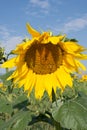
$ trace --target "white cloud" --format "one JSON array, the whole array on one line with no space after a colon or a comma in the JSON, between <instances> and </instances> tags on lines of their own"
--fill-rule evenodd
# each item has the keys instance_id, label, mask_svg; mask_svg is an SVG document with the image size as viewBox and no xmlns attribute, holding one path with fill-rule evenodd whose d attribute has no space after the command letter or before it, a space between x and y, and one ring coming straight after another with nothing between
<instances>
[{"instance_id":1,"label":"white cloud","mask_svg":"<svg viewBox=\"0 0 87 130\"><path fill-rule=\"evenodd\" d=\"M16 36L11 34L13 33L4 26L0 26L0 42L3 47L4 47L6 52L10 52L11 50L15 49L16 45L20 43L23 39L21 36Z\"/></svg>"},{"instance_id":2,"label":"white cloud","mask_svg":"<svg viewBox=\"0 0 87 130\"><path fill-rule=\"evenodd\" d=\"M87 17L81 17L83 18L78 18L71 20L64 24L63 29L64 32L75 31L77 31L86 27L87 25Z\"/></svg>"},{"instance_id":3,"label":"white cloud","mask_svg":"<svg viewBox=\"0 0 87 130\"><path fill-rule=\"evenodd\" d=\"M48 14L49 10L50 4L49 0L29 0L27 5L25 9L25 13L29 15L39 17L44 16L40 14Z\"/></svg>"},{"instance_id":4,"label":"white cloud","mask_svg":"<svg viewBox=\"0 0 87 130\"><path fill-rule=\"evenodd\" d=\"M22 37L18 36L10 36L12 37L7 37L9 38L5 39L2 41L3 45L4 46L6 51L9 52L14 49L15 49L16 45L20 43L23 39Z\"/></svg>"},{"instance_id":5,"label":"white cloud","mask_svg":"<svg viewBox=\"0 0 87 130\"><path fill-rule=\"evenodd\" d=\"M47 9L49 7L49 3L48 0L30 0L30 4L31 3L35 6L39 6L40 8Z\"/></svg>"},{"instance_id":6,"label":"white cloud","mask_svg":"<svg viewBox=\"0 0 87 130\"><path fill-rule=\"evenodd\" d=\"M6 27L0 25L0 34L2 37L3 38L9 37L9 33L7 29L8 28L4 28Z\"/></svg>"},{"instance_id":7,"label":"white cloud","mask_svg":"<svg viewBox=\"0 0 87 130\"><path fill-rule=\"evenodd\" d=\"M5 48L5 53L9 53L11 50L15 49L16 45L20 43L24 38L20 36L18 36L12 35L12 32L14 31L9 30L4 26L0 25L0 44L1 42L0 46ZM0 67L0 74L1 74L5 73L5 69L1 69Z\"/></svg>"}]
</instances>

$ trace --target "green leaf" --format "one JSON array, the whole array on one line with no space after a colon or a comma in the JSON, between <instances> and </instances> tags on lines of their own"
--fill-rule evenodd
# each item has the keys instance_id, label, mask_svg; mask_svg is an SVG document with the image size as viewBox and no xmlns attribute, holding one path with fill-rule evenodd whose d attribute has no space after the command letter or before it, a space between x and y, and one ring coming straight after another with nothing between
<instances>
[{"instance_id":1,"label":"green leaf","mask_svg":"<svg viewBox=\"0 0 87 130\"><path fill-rule=\"evenodd\" d=\"M72 39L66 37L62 40L65 42L71 41L73 42L77 42L79 41L74 38Z\"/></svg>"},{"instance_id":2,"label":"green leaf","mask_svg":"<svg viewBox=\"0 0 87 130\"><path fill-rule=\"evenodd\" d=\"M4 120L0 119L0 126L4 125ZM1 115L0 117L1 119Z\"/></svg>"},{"instance_id":3,"label":"green leaf","mask_svg":"<svg viewBox=\"0 0 87 130\"><path fill-rule=\"evenodd\" d=\"M9 121L4 124L4 126L1 126L0 129L3 130L25 130L25 129L27 126L29 121L31 121L31 113L28 112L30 111L20 111L20 112L15 114Z\"/></svg>"},{"instance_id":4,"label":"green leaf","mask_svg":"<svg viewBox=\"0 0 87 130\"><path fill-rule=\"evenodd\" d=\"M57 107L53 108L52 117L53 115L54 120L55 120L60 123L62 127L73 130L87 130L87 96L83 95L81 95L81 96L73 100L70 100L69 102L69 100L64 103L59 107L55 106Z\"/></svg>"},{"instance_id":5,"label":"green leaf","mask_svg":"<svg viewBox=\"0 0 87 130\"><path fill-rule=\"evenodd\" d=\"M25 94L19 96L15 99L17 100L14 100L13 104L13 108L19 109L19 110L27 107L28 104L29 106L29 102L27 96L28 95L23 95Z\"/></svg>"},{"instance_id":6,"label":"green leaf","mask_svg":"<svg viewBox=\"0 0 87 130\"><path fill-rule=\"evenodd\" d=\"M9 101L3 98L1 98L0 101L0 113L3 113L1 112L6 113L7 113L11 114L13 110L12 107L12 106Z\"/></svg>"},{"instance_id":7,"label":"green leaf","mask_svg":"<svg viewBox=\"0 0 87 130\"><path fill-rule=\"evenodd\" d=\"M14 71L10 71L2 75L0 75L0 80L1 78L4 82L13 72Z\"/></svg>"},{"instance_id":8,"label":"green leaf","mask_svg":"<svg viewBox=\"0 0 87 130\"><path fill-rule=\"evenodd\" d=\"M69 87L70 86L66 86L66 89L65 87L63 94L62 92L62 96L68 99L69 99L75 96L75 90L74 89Z\"/></svg>"},{"instance_id":9,"label":"green leaf","mask_svg":"<svg viewBox=\"0 0 87 130\"><path fill-rule=\"evenodd\" d=\"M70 41L74 42L78 42L78 40L73 38L74 39L70 39Z\"/></svg>"},{"instance_id":10,"label":"green leaf","mask_svg":"<svg viewBox=\"0 0 87 130\"><path fill-rule=\"evenodd\" d=\"M87 81L81 82L74 80L74 88L77 93L81 92L85 94L86 96L87 94Z\"/></svg>"},{"instance_id":11,"label":"green leaf","mask_svg":"<svg viewBox=\"0 0 87 130\"><path fill-rule=\"evenodd\" d=\"M5 85L11 85L12 83L12 81L11 80L7 80L7 79L13 72L14 71L10 71L2 75L0 75L0 79L2 80Z\"/></svg>"}]
</instances>

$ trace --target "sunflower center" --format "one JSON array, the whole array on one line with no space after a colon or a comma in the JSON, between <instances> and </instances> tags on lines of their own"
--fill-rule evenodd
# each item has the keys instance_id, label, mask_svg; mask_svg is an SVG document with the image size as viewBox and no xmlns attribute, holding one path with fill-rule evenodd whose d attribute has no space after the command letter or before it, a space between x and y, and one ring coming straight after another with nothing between
<instances>
[{"instance_id":1,"label":"sunflower center","mask_svg":"<svg viewBox=\"0 0 87 130\"><path fill-rule=\"evenodd\" d=\"M32 45L31 46L27 51L25 57L25 61L27 64L28 68L31 68L33 71L34 72L37 74L43 74L41 75L45 74L49 74L55 72L57 69L62 63L62 52L61 48L57 45L54 45L50 43L46 44L36 44L36 43Z\"/></svg>"}]
</instances>

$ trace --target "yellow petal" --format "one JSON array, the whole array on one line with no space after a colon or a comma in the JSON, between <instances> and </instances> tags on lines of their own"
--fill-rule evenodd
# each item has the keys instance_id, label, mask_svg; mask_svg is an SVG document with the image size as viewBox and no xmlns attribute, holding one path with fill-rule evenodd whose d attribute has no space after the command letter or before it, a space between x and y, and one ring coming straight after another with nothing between
<instances>
[{"instance_id":1,"label":"yellow petal","mask_svg":"<svg viewBox=\"0 0 87 130\"><path fill-rule=\"evenodd\" d=\"M87 54L82 54L78 53L76 54L72 54L77 58L83 60L87 60Z\"/></svg>"},{"instance_id":2,"label":"yellow petal","mask_svg":"<svg viewBox=\"0 0 87 130\"><path fill-rule=\"evenodd\" d=\"M43 77L42 75L38 75L36 76L37 78L35 88L35 96L37 99L41 99L42 95L43 96L45 89L43 85L44 82Z\"/></svg>"},{"instance_id":3,"label":"yellow petal","mask_svg":"<svg viewBox=\"0 0 87 130\"><path fill-rule=\"evenodd\" d=\"M12 50L13 53L16 54L24 54L24 49L23 48L25 44L25 42L18 44L15 49L16 50Z\"/></svg>"},{"instance_id":4,"label":"yellow petal","mask_svg":"<svg viewBox=\"0 0 87 130\"><path fill-rule=\"evenodd\" d=\"M78 67L82 68L82 70L86 71L86 67L80 62L77 60L76 59L76 63Z\"/></svg>"},{"instance_id":5,"label":"yellow petal","mask_svg":"<svg viewBox=\"0 0 87 130\"><path fill-rule=\"evenodd\" d=\"M49 37L48 41L56 45L57 44L66 36L51 36L53 37Z\"/></svg>"},{"instance_id":6,"label":"yellow petal","mask_svg":"<svg viewBox=\"0 0 87 130\"><path fill-rule=\"evenodd\" d=\"M10 80L18 76L18 70L17 70L13 72L12 75L7 78L7 80Z\"/></svg>"},{"instance_id":7,"label":"yellow petal","mask_svg":"<svg viewBox=\"0 0 87 130\"><path fill-rule=\"evenodd\" d=\"M19 88L23 86L26 82L27 78L27 73L26 76L25 74L19 82L18 80L18 86Z\"/></svg>"},{"instance_id":8,"label":"yellow petal","mask_svg":"<svg viewBox=\"0 0 87 130\"><path fill-rule=\"evenodd\" d=\"M57 88L62 88L62 87L57 78L55 74L55 72L51 74L51 80L53 84L53 88L55 93L56 93Z\"/></svg>"},{"instance_id":9,"label":"yellow petal","mask_svg":"<svg viewBox=\"0 0 87 130\"><path fill-rule=\"evenodd\" d=\"M36 80L36 76L35 73L31 72L29 72L26 78L24 85L24 91L27 91L28 92L28 96L29 96L31 92L35 85ZM31 74L30 75L30 73L31 73Z\"/></svg>"},{"instance_id":10,"label":"yellow petal","mask_svg":"<svg viewBox=\"0 0 87 130\"><path fill-rule=\"evenodd\" d=\"M38 32L30 26L31 25L27 23L26 26L26 27L28 31L32 36L32 37L36 37L40 36L40 33Z\"/></svg>"},{"instance_id":11,"label":"yellow petal","mask_svg":"<svg viewBox=\"0 0 87 130\"><path fill-rule=\"evenodd\" d=\"M30 85L29 86L29 81L30 83L32 78L33 72L32 70L29 70L28 74L27 72L27 77L25 79L24 89L25 91L29 89Z\"/></svg>"},{"instance_id":12,"label":"yellow petal","mask_svg":"<svg viewBox=\"0 0 87 130\"><path fill-rule=\"evenodd\" d=\"M47 92L50 98L52 94L52 91L53 85L52 80L50 74L46 74L45 76L44 74L43 80L44 78L44 83L45 89Z\"/></svg>"},{"instance_id":13,"label":"yellow petal","mask_svg":"<svg viewBox=\"0 0 87 130\"><path fill-rule=\"evenodd\" d=\"M21 65L21 68L18 68L15 72L17 73L13 76L13 78L16 78L14 79L14 82L20 81L19 80L22 80L25 79L26 74L27 75L28 72L30 70L27 67L26 63L24 65ZM20 66L19 67L20 67Z\"/></svg>"},{"instance_id":14,"label":"yellow petal","mask_svg":"<svg viewBox=\"0 0 87 130\"><path fill-rule=\"evenodd\" d=\"M29 89L27 90L28 92L28 96L29 96L32 90L35 86L36 82L36 74L34 72L31 78L31 80L29 80L29 85L28 83Z\"/></svg>"},{"instance_id":15,"label":"yellow petal","mask_svg":"<svg viewBox=\"0 0 87 130\"><path fill-rule=\"evenodd\" d=\"M86 75L82 75L81 81L87 81L87 75L85 74Z\"/></svg>"},{"instance_id":16,"label":"yellow petal","mask_svg":"<svg viewBox=\"0 0 87 130\"><path fill-rule=\"evenodd\" d=\"M65 85L70 85L68 86L72 87L72 79L69 73L67 73L64 69L62 65L58 70L57 68L56 75L59 81L64 88L67 86Z\"/></svg>"},{"instance_id":17,"label":"yellow petal","mask_svg":"<svg viewBox=\"0 0 87 130\"><path fill-rule=\"evenodd\" d=\"M75 42L69 41L68 42L64 42L63 45L64 50L65 50L70 53L76 52L77 53L78 53L84 50L84 48L85 47L81 46Z\"/></svg>"},{"instance_id":18,"label":"yellow petal","mask_svg":"<svg viewBox=\"0 0 87 130\"><path fill-rule=\"evenodd\" d=\"M3 68L12 68L16 65L15 64L16 57L12 58L9 60L5 62L0 66Z\"/></svg>"},{"instance_id":19,"label":"yellow petal","mask_svg":"<svg viewBox=\"0 0 87 130\"><path fill-rule=\"evenodd\" d=\"M70 66L71 68L75 68L73 69L78 72L78 66L76 65L75 58L73 55L68 54L64 56L64 60L66 64Z\"/></svg>"}]
</instances>

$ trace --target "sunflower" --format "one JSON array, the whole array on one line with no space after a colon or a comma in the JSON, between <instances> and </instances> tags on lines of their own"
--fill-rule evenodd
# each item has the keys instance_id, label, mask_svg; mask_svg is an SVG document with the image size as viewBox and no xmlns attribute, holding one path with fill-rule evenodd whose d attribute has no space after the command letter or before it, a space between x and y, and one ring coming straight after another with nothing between
<instances>
[{"instance_id":1,"label":"sunflower","mask_svg":"<svg viewBox=\"0 0 87 130\"><path fill-rule=\"evenodd\" d=\"M84 74L83 76L82 74L81 81L87 81L87 74Z\"/></svg>"},{"instance_id":2,"label":"sunflower","mask_svg":"<svg viewBox=\"0 0 87 130\"><path fill-rule=\"evenodd\" d=\"M46 90L50 98L52 95L52 88L56 94L57 87L58 88L59 88L63 91L66 86L67 85L71 87L72 87L73 83L73 80L70 73L75 72L79 72L79 68L81 68L84 70L85 70L85 66L82 64L81 64L79 60L82 59L87 59L87 55L85 54L80 53L86 49L84 47L79 45L77 42L70 40L66 40L66 35L59 35L53 36L51 32L45 32L41 33L32 28L28 23L26 26L28 31L31 35L31 39L25 39L20 45L19 43L14 51L13 49L13 53L17 55L15 57L10 59L2 65L2 67L7 68L11 68L16 67L16 69L13 73L8 79L13 79L14 83L18 83L18 85L19 87L24 86L24 91L27 91L29 96L33 88L35 89L35 97L38 99L40 99L43 95Z\"/></svg>"},{"instance_id":3,"label":"sunflower","mask_svg":"<svg viewBox=\"0 0 87 130\"><path fill-rule=\"evenodd\" d=\"M6 91L6 87L1 81L0 83L0 89L4 91Z\"/></svg>"}]
</instances>

